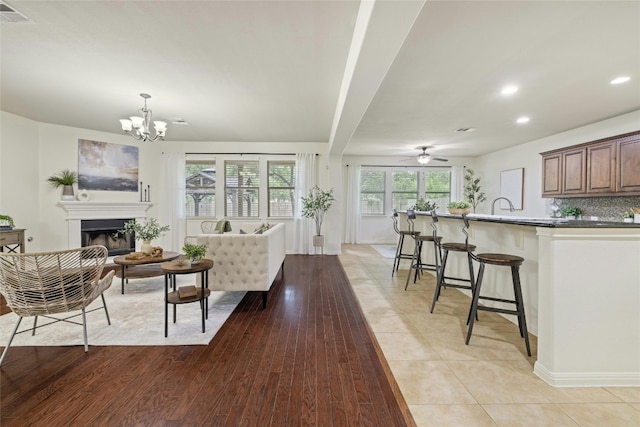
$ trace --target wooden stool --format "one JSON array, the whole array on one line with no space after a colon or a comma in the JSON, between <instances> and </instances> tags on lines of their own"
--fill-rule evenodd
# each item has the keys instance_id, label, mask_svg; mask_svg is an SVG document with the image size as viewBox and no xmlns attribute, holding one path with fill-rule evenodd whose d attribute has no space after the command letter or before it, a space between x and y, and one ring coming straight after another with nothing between
<instances>
[{"instance_id":1,"label":"wooden stool","mask_svg":"<svg viewBox=\"0 0 640 427\"><path fill-rule=\"evenodd\" d=\"M405 290L407 290L412 271L415 270L414 277L414 283L415 283L421 271L426 270L435 271L438 278L440 274L440 262L441 258L440 245L441 237L437 236L437 230L432 224L433 230L433 235L410 234L415 242L415 247L409 271L405 285ZM423 243L425 242L431 242L434 247L434 264L423 263L421 258ZM414 221L416 217L414 210L407 210L408 222L410 231L414 233Z\"/></svg>"},{"instance_id":2,"label":"wooden stool","mask_svg":"<svg viewBox=\"0 0 640 427\"><path fill-rule=\"evenodd\" d=\"M531 356L530 346L528 336L521 287L519 272L520 265L524 262L524 258L512 255L496 253L483 253L475 255L468 251L474 259L480 263L478 275L473 292L473 297L470 312L468 318L469 327L466 339L466 344L468 345L471 337L475 318L477 317L477 312L481 310L513 315L517 316L520 334L524 339L528 356ZM510 300L480 295L485 266L487 264L505 267L510 267L511 271L514 291L514 300ZM515 305L515 310L484 306L479 306L478 303L480 299L513 304ZM468 228L468 221L465 216L465 224Z\"/></svg>"},{"instance_id":3,"label":"wooden stool","mask_svg":"<svg viewBox=\"0 0 640 427\"><path fill-rule=\"evenodd\" d=\"M398 226L398 214L395 208L392 217L394 229L398 236L398 242L395 255L393 268L392 269L392 277L399 268L399 264L401 259L405 259L409 260L413 259L413 253L403 253L402 250L405 236L418 235L420 234L420 231L416 231L400 230Z\"/></svg>"}]
</instances>

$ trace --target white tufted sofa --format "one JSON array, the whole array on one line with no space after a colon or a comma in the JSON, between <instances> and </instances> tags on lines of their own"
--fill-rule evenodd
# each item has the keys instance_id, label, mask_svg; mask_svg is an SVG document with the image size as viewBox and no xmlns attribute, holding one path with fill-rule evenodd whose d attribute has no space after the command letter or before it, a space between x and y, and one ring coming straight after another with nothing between
<instances>
[{"instance_id":1,"label":"white tufted sofa","mask_svg":"<svg viewBox=\"0 0 640 427\"><path fill-rule=\"evenodd\" d=\"M273 226L261 234L200 234L195 236L197 244L206 244L208 248L205 258L212 259L215 263L209 274L209 288L213 290L236 291L263 291L263 306L266 306L267 294L279 271L283 268L286 251L286 233L285 224L280 223Z\"/></svg>"}]
</instances>

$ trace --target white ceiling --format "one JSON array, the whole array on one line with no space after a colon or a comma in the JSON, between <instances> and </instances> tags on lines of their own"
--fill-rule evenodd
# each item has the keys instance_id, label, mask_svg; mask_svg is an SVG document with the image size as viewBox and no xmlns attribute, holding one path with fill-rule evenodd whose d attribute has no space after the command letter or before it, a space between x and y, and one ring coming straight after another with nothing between
<instances>
[{"instance_id":1,"label":"white ceiling","mask_svg":"<svg viewBox=\"0 0 640 427\"><path fill-rule=\"evenodd\" d=\"M116 133L120 132L118 120L135 114L142 105L141 92L149 93L154 118L168 121L167 141L283 142L327 142L335 153L388 156L417 154L416 146L433 145L439 156L476 156L640 109L640 1L389 1L363 4L353 1L4 1L30 19L32 23L0 23L0 109L38 121ZM510 97L500 96L500 89L508 83L520 85L520 91ZM631 76L630 82L613 87L608 82L619 75ZM526 126L514 124L521 114L532 119ZM473 133L456 132L461 127L477 128ZM172 124L177 118L191 123L187 126Z\"/></svg>"}]
</instances>

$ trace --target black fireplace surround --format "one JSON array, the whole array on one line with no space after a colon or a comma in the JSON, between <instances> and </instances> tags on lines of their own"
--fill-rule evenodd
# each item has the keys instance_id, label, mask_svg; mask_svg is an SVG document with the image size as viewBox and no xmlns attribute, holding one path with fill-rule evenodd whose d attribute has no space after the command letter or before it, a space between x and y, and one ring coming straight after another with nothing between
<instances>
[{"instance_id":1,"label":"black fireplace surround","mask_svg":"<svg viewBox=\"0 0 640 427\"><path fill-rule=\"evenodd\" d=\"M123 229L125 223L132 219L99 219L97 220L81 220L81 246L101 245L107 247L109 256L114 256L126 254L135 251L135 238L134 233L129 233L121 234L117 232Z\"/></svg>"}]
</instances>

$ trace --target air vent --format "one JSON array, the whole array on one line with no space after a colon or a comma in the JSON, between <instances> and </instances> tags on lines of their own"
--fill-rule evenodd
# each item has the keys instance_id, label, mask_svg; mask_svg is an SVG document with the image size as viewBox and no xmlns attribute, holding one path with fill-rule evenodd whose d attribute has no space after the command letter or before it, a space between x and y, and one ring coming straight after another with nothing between
<instances>
[{"instance_id":1,"label":"air vent","mask_svg":"<svg viewBox=\"0 0 640 427\"><path fill-rule=\"evenodd\" d=\"M0 22L7 23L23 23L32 22L31 20L5 3L0 1Z\"/></svg>"},{"instance_id":2,"label":"air vent","mask_svg":"<svg viewBox=\"0 0 640 427\"><path fill-rule=\"evenodd\" d=\"M189 122L181 118L175 118L177 119L173 119L171 123L175 125L189 125Z\"/></svg>"}]
</instances>

